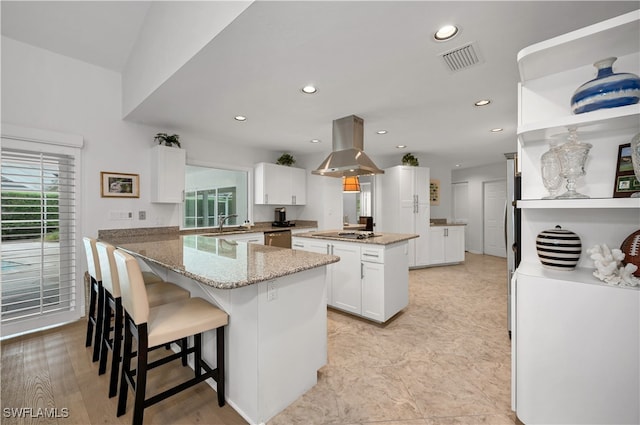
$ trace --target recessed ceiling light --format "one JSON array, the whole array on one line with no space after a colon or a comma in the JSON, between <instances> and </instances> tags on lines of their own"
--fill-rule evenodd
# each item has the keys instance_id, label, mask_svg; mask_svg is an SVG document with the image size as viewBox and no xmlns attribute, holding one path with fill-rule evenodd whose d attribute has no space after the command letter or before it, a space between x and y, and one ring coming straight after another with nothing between
<instances>
[{"instance_id":1,"label":"recessed ceiling light","mask_svg":"<svg viewBox=\"0 0 640 425\"><path fill-rule=\"evenodd\" d=\"M475 106L485 106L491 103L492 102L488 99L481 99L483 100L479 100L474 103Z\"/></svg>"},{"instance_id":2,"label":"recessed ceiling light","mask_svg":"<svg viewBox=\"0 0 640 425\"><path fill-rule=\"evenodd\" d=\"M499 132L503 131L503 128L494 128L489 131L496 133L494 132Z\"/></svg>"},{"instance_id":3,"label":"recessed ceiling light","mask_svg":"<svg viewBox=\"0 0 640 425\"><path fill-rule=\"evenodd\" d=\"M434 39L438 41L443 41L448 40L452 38L458 33L458 29L456 26L452 25L446 25L442 27L434 34Z\"/></svg>"},{"instance_id":4,"label":"recessed ceiling light","mask_svg":"<svg viewBox=\"0 0 640 425\"><path fill-rule=\"evenodd\" d=\"M455 167L459 167L462 165L460 164L455 164Z\"/></svg>"},{"instance_id":5,"label":"recessed ceiling light","mask_svg":"<svg viewBox=\"0 0 640 425\"><path fill-rule=\"evenodd\" d=\"M407 147L406 145L397 145L396 148L401 149L403 149Z\"/></svg>"},{"instance_id":6,"label":"recessed ceiling light","mask_svg":"<svg viewBox=\"0 0 640 425\"><path fill-rule=\"evenodd\" d=\"M380 130L376 132L376 133L381 135L386 134L389 132L386 130Z\"/></svg>"},{"instance_id":7,"label":"recessed ceiling light","mask_svg":"<svg viewBox=\"0 0 640 425\"><path fill-rule=\"evenodd\" d=\"M245 116L239 115L237 116L235 116L234 119L238 121L246 121L247 118Z\"/></svg>"},{"instance_id":8,"label":"recessed ceiling light","mask_svg":"<svg viewBox=\"0 0 640 425\"><path fill-rule=\"evenodd\" d=\"M309 143L315 143L313 144L317 143L319 143L322 141L318 139L313 139L309 141L311 142Z\"/></svg>"},{"instance_id":9,"label":"recessed ceiling light","mask_svg":"<svg viewBox=\"0 0 640 425\"><path fill-rule=\"evenodd\" d=\"M317 92L317 88L315 86L311 85L306 85L301 89L302 91L303 92L307 94L313 94Z\"/></svg>"}]
</instances>

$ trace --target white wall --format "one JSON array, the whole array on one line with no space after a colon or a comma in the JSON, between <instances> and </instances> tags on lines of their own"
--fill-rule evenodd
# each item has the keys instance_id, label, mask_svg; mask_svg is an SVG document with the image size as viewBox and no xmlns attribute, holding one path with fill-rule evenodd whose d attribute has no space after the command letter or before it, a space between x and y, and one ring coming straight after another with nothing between
<instances>
[{"instance_id":1,"label":"white wall","mask_svg":"<svg viewBox=\"0 0 640 425\"><path fill-rule=\"evenodd\" d=\"M28 127L82 135L85 143L82 153L82 191L80 195L82 235L96 236L99 229L165 226L180 226L179 206L150 203L150 149L154 144L153 137L158 132L171 129L154 128L121 120L121 78L117 73L3 37L2 38L2 122ZM180 131L183 148L187 150L187 162L202 165L222 166L231 164L251 171L254 163L273 160L276 154L266 151L238 146L231 140L205 140ZM140 199L100 198L100 171L134 173L140 175ZM109 211L130 211L135 214L133 220L109 220ZM147 220L137 220L137 211L147 211ZM272 208L267 220L273 220Z\"/></svg>"},{"instance_id":2,"label":"white wall","mask_svg":"<svg viewBox=\"0 0 640 425\"><path fill-rule=\"evenodd\" d=\"M453 170L451 174L451 183L459 183L468 182L469 205L470 213L465 235L467 248L469 252L476 253L483 253L484 247L483 224L483 182L506 179L506 158L505 162L479 167L457 170Z\"/></svg>"},{"instance_id":3,"label":"white wall","mask_svg":"<svg viewBox=\"0 0 640 425\"><path fill-rule=\"evenodd\" d=\"M151 4L138 38L123 72L124 95L122 104L123 116L128 114L198 52L250 5L254 1L211 1L177 2L162 1ZM179 27L179 31L171 30Z\"/></svg>"}]
</instances>

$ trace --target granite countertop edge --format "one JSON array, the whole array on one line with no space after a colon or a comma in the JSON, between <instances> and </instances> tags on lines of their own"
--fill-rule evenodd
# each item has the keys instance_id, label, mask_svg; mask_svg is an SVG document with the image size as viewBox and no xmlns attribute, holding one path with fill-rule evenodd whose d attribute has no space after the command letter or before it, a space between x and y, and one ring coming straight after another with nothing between
<instances>
[{"instance_id":1,"label":"granite countertop edge","mask_svg":"<svg viewBox=\"0 0 640 425\"><path fill-rule=\"evenodd\" d=\"M259 275L251 278L242 278L225 281L190 272L182 267L167 263L160 260L138 252L134 249L127 247L128 242L125 238L118 241L106 241L112 244L136 257L144 260L168 270L191 279L199 283L219 289L234 289L280 278L286 276L324 266L341 261L338 256L314 253L305 253L309 258L295 260L290 263L286 261L280 263L281 267L278 271ZM274 250L284 250L283 248L269 247L265 247L265 249ZM157 240L153 243L162 243L162 240ZM294 251L290 250L293 256Z\"/></svg>"},{"instance_id":2,"label":"granite countertop edge","mask_svg":"<svg viewBox=\"0 0 640 425\"><path fill-rule=\"evenodd\" d=\"M342 232L342 230L335 230L333 231L311 232L294 234L293 237L300 237L312 239L317 239L334 240L344 242L367 244L374 245L389 245L420 237L416 234L383 233L375 233L379 236L365 239L358 239L327 235L327 233L331 233Z\"/></svg>"}]
</instances>

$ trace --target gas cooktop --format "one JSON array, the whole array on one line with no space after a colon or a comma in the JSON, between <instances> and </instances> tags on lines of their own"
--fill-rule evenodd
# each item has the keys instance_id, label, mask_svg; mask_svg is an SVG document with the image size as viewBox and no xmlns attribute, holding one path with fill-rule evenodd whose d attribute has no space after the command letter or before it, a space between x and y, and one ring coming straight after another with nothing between
<instances>
[{"instance_id":1,"label":"gas cooktop","mask_svg":"<svg viewBox=\"0 0 640 425\"><path fill-rule=\"evenodd\" d=\"M327 233L317 234L320 236L337 237L341 238L356 239L366 239L379 236L381 236L372 232L358 231L353 232L343 232Z\"/></svg>"}]
</instances>

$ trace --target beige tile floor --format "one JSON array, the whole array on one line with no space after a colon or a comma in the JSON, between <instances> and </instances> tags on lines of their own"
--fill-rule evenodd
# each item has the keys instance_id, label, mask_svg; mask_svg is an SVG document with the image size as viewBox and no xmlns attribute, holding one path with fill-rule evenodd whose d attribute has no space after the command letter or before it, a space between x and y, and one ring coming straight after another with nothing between
<instances>
[{"instance_id":1,"label":"beige tile floor","mask_svg":"<svg viewBox=\"0 0 640 425\"><path fill-rule=\"evenodd\" d=\"M269 425L310 424L355 425L423 425L514 424L516 419L510 408L510 343L506 326L507 312L506 261L501 258L467 253L465 264L414 270L410 272L410 304L405 310L383 326L331 310L328 316L329 343L328 364L320 370L317 385L269 422Z\"/></svg>"}]
</instances>

